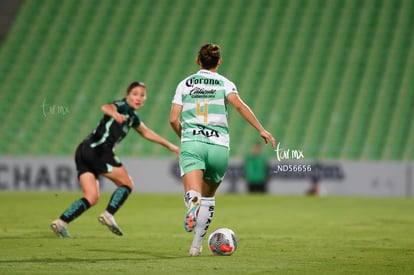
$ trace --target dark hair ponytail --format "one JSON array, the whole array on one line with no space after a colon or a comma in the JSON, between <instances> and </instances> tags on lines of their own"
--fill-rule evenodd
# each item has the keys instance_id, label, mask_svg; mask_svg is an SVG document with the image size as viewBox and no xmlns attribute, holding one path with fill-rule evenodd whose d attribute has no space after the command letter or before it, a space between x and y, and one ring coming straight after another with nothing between
<instances>
[{"instance_id":1,"label":"dark hair ponytail","mask_svg":"<svg viewBox=\"0 0 414 275\"><path fill-rule=\"evenodd\" d=\"M202 68L207 69L216 68L221 57L220 54L220 47L215 44L209 43L204 45L200 48L198 55L198 57L201 63Z\"/></svg>"}]
</instances>

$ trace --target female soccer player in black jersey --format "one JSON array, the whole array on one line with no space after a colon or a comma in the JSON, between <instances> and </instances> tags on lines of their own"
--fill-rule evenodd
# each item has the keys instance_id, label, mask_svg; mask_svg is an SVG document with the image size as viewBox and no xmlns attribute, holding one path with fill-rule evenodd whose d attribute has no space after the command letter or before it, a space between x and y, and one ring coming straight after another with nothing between
<instances>
[{"instance_id":1,"label":"female soccer player in black jersey","mask_svg":"<svg viewBox=\"0 0 414 275\"><path fill-rule=\"evenodd\" d=\"M78 146L75 157L76 166L80 183L84 196L70 205L68 209L64 211L60 217L51 223L52 230L60 237L70 237L67 227L68 224L98 202L99 196L99 188L98 175L102 175L115 183L117 187L113 193L105 211L98 218L99 222L106 226L115 234L120 236L123 235L122 231L118 226L113 216L126 200L133 188L133 182L125 168L115 154L114 151L115 146L126 136L130 128L134 128L138 133L146 139L164 146L177 154L179 153L179 148L160 136L141 122L135 111L142 107L146 99L146 87L144 83L140 82L134 82L129 85L124 99L115 101L112 103L103 105L101 109L104 114L104 116L95 130L83 141Z\"/></svg>"}]
</instances>

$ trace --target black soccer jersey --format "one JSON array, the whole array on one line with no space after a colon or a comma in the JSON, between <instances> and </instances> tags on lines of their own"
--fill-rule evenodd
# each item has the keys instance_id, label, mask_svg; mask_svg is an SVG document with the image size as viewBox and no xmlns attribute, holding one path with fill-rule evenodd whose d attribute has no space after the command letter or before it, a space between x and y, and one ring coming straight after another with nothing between
<instances>
[{"instance_id":1,"label":"black soccer jersey","mask_svg":"<svg viewBox=\"0 0 414 275\"><path fill-rule=\"evenodd\" d=\"M129 106L125 99L114 101L113 104L117 107L117 112L121 114L126 116L128 118L120 125L114 118L107 115L103 117L94 131L87 137L85 141L93 148L102 146L109 149L113 150L116 145L126 136L131 127L135 128L139 126L141 122L138 116L130 106Z\"/></svg>"}]
</instances>

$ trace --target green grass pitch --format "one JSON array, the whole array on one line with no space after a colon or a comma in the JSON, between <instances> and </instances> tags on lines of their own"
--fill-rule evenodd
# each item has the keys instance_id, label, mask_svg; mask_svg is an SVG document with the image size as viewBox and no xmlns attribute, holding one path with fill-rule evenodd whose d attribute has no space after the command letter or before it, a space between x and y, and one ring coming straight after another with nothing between
<instances>
[{"instance_id":1,"label":"green grass pitch","mask_svg":"<svg viewBox=\"0 0 414 275\"><path fill-rule=\"evenodd\" d=\"M255 195L217 195L215 218L208 232L220 227L228 227L234 230L239 240L238 250L231 256L213 256L208 249L205 239L203 255L194 258L187 256L193 234L184 232L182 223L185 212L182 195L133 193L116 216L118 223L124 231L124 236L118 237L97 222L97 217L105 207L110 194L103 194L98 204L68 226L73 239L58 239L48 226L72 201L80 197L80 193L22 193L1 192L0 197L0 274L198 274L414 274L414 199L410 198L318 197Z\"/></svg>"}]
</instances>

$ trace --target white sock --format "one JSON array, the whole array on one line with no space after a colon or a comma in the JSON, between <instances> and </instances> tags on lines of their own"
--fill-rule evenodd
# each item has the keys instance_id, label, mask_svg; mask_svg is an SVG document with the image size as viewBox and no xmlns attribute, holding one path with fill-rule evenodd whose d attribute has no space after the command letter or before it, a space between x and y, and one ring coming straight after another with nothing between
<instances>
[{"instance_id":1,"label":"white sock","mask_svg":"<svg viewBox=\"0 0 414 275\"><path fill-rule=\"evenodd\" d=\"M201 204L197 218L197 222L194 233L194 237L192 245L192 247L201 247L203 239L204 238L213 219L215 204L215 197L203 197L201 201Z\"/></svg>"},{"instance_id":2,"label":"white sock","mask_svg":"<svg viewBox=\"0 0 414 275\"><path fill-rule=\"evenodd\" d=\"M202 197L200 193L194 190L189 190L184 196L184 202L187 208L189 208L190 204L190 203L194 197L198 197L200 200L201 198Z\"/></svg>"}]
</instances>

